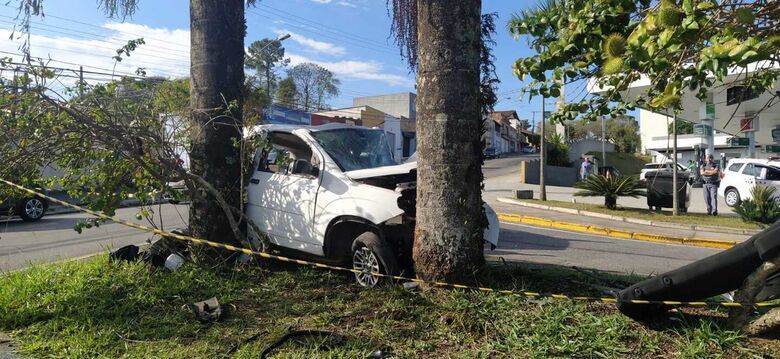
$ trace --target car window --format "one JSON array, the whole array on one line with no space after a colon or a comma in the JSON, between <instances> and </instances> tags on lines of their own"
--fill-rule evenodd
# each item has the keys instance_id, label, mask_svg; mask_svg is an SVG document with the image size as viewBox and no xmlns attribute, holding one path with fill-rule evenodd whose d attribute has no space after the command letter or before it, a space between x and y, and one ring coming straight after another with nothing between
<instances>
[{"instance_id":1,"label":"car window","mask_svg":"<svg viewBox=\"0 0 780 359\"><path fill-rule=\"evenodd\" d=\"M780 169L779 169L772 167L766 167L765 179L767 180L776 181L780 181Z\"/></svg>"},{"instance_id":2,"label":"car window","mask_svg":"<svg viewBox=\"0 0 780 359\"><path fill-rule=\"evenodd\" d=\"M760 174L760 170L756 172L756 167L753 163L750 163L746 164L742 171L742 174L755 177Z\"/></svg>"},{"instance_id":3,"label":"car window","mask_svg":"<svg viewBox=\"0 0 780 359\"><path fill-rule=\"evenodd\" d=\"M304 159L309 160L313 167L319 167L319 161L317 157L313 155L311 148L300 138L294 134L284 133L273 133L269 135L269 142L268 147L264 150L261 158L259 161L257 171L273 173L288 174L291 172L293 164L297 159Z\"/></svg>"},{"instance_id":4,"label":"car window","mask_svg":"<svg viewBox=\"0 0 780 359\"><path fill-rule=\"evenodd\" d=\"M727 170L733 172L739 172L740 168L742 167L743 163L734 163L730 165Z\"/></svg>"}]
</instances>

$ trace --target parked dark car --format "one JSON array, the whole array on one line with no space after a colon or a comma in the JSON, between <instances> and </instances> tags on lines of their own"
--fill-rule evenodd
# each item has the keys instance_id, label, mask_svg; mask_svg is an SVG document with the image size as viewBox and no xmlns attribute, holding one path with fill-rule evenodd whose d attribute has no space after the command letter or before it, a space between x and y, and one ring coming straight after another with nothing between
<instances>
[{"instance_id":1,"label":"parked dark car","mask_svg":"<svg viewBox=\"0 0 780 359\"><path fill-rule=\"evenodd\" d=\"M484 153L485 159L491 159L500 158L500 153L494 148L492 147L484 149Z\"/></svg>"},{"instance_id":2,"label":"parked dark car","mask_svg":"<svg viewBox=\"0 0 780 359\"><path fill-rule=\"evenodd\" d=\"M0 202L0 215L9 216L19 216L23 220L29 222L37 221L43 218L49 206L47 201L41 198L35 197L28 197L21 199L13 199Z\"/></svg>"}]
</instances>

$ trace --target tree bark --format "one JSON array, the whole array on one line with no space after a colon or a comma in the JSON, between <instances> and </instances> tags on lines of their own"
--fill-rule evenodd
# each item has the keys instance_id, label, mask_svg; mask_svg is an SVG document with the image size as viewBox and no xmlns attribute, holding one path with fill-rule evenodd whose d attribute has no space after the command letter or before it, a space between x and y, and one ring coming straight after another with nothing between
<instances>
[{"instance_id":1,"label":"tree bark","mask_svg":"<svg viewBox=\"0 0 780 359\"><path fill-rule=\"evenodd\" d=\"M193 110L190 159L192 172L214 186L230 206L240 207L240 151L233 142L242 138L241 110L243 103L241 90L244 79L243 65L244 59L244 0L190 0L191 57L190 103ZM194 196L190 208L189 224L192 235L215 241L226 241L235 242L231 227L222 208L203 196Z\"/></svg>"},{"instance_id":2,"label":"tree bark","mask_svg":"<svg viewBox=\"0 0 780 359\"><path fill-rule=\"evenodd\" d=\"M419 62L417 82L418 155L417 220L413 253L417 275L424 280L465 281L484 263L483 250L483 229L487 222L482 208L481 189L481 116L478 100L479 96L480 20L481 0L417 0Z\"/></svg>"},{"instance_id":3,"label":"tree bark","mask_svg":"<svg viewBox=\"0 0 780 359\"><path fill-rule=\"evenodd\" d=\"M780 266L780 256L766 261L760 266L744 280L742 285L737 291L734 296L735 302L750 303L754 302L756 297L764 286L768 277L777 271ZM744 306L742 307L734 307L729 310L728 321L729 326L735 329L743 328L748 324L753 308ZM768 322L765 320L753 326L752 331L756 331L757 328L766 327ZM777 316L776 309L766 314L773 314L768 317L775 318L775 325L780 324L777 320ZM751 328L749 324L746 331L751 333Z\"/></svg>"}]
</instances>

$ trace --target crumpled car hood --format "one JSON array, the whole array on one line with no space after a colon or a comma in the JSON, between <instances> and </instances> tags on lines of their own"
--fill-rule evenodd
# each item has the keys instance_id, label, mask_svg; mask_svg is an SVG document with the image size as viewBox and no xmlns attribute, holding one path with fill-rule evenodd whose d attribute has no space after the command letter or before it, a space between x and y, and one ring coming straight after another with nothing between
<instances>
[{"instance_id":1,"label":"crumpled car hood","mask_svg":"<svg viewBox=\"0 0 780 359\"><path fill-rule=\"evenodd\" d=\"M407 174L412 170L416 169L417 165L417 162L411 162L392 166L386 166L368 169L356 170L345 172L346 175L352 179L361 179L386 176L390 175Z\"/></svg>"},{"instance_id":2,"label":"crumpled car hood","mask_svg":"<svg viewBox=\"0 0 780 359\"><path fill-rule=\"evenodd\" d=\"M349 177L355 180L387 176L406 174L417 168L417 162L413 161L393 166L387 166L369 169L350 171L344 173ZM498 245L500 225L496 212L486 203L482 203L489 223L484 232L484 239L494 246Z\"/></svg>"}]
</instances>

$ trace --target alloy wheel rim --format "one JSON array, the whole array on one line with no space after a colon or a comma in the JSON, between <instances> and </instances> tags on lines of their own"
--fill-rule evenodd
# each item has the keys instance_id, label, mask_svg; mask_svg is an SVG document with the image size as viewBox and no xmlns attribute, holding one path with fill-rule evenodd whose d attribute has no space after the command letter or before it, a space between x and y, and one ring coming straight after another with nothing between
<instances>
[{"instance_id":1,"label":"alloy wheel rim","mask_svg":"<svg viewBox=\"0 0 780 359\"><path fill-rule=\"evenodd\" d=\"M377 257L369 248L364 246L356 251L353 256L353 269L360 271L355 273L356 279L361 286L371 287L376 285L380 278L371 273L379 273L379 262Z\"/></svg>"},{"instance_id":2,"label":"alloy wheel rim","mask_svg":"<svg viewBox=\"0 0 780 359\"><path fill-rule=\"evenodd\" d=\"M25 212L28 217L35 219L39 218L43 215L44 209L43 203L37 199L32 199L27 201L25 205Z\"/></svg>"},{"instance_id":3,"label":"alloy wheel rim","mask_svg":"<svg viewBox=\"0 0 780 359\"><path fill-rule=\"evenodd\" d=\"M726 200L729 205L733 205L736 204L736 194L732 191L731 191L727 194L726 199Z\"/></svg>"}]
</instances>

